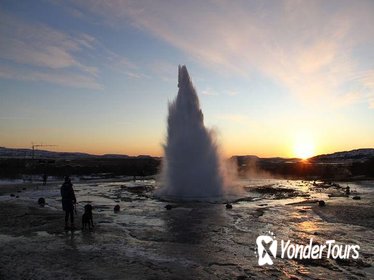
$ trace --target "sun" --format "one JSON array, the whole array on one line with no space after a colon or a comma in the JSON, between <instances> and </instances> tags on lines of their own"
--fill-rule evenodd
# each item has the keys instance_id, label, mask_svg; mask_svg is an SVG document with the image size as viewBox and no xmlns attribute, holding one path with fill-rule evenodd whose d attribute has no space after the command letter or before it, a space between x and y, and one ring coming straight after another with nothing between
<instances>
[{"instance_id":1,"label":"sun","mask_svg":"<svg viewBox=\"0 0 374 280\"><path fill-rule=\"evenodd\" d=\"M313 156L315 153L315 147L313 139L310 135L303 133L296 136L294 146L294 155L298 158L300 158L304 160L309 158Z\"/></svg>"}]
</instances>

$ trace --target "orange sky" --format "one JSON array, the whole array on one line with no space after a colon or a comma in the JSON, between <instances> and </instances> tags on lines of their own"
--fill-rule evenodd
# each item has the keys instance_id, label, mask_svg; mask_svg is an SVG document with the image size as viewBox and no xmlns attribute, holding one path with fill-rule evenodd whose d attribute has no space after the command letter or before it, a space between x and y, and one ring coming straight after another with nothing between
<instances>
[{"instance_id":1,"label":"orange sky","mask_svg":"<svg viewBox=\"0 0 374 280\"><path fill-rule=\"evenodd\" d=\"M99 154L109 153L162 155L162 145L165 141L166 123L168 104L177 94L177 68L179 64L186 64L199 96L206 126L214 130L224 156L251 154L265 157L280 156L284 157L305 156L353 149L374 147L374 28L374 1L239 1L195 2L187 1L171 4L167 1L55 1L5 1L0 3L0 147L31 147L32 142L58 145L52 150L63 151L78 151Z\"/></svg>"}]
</instances>

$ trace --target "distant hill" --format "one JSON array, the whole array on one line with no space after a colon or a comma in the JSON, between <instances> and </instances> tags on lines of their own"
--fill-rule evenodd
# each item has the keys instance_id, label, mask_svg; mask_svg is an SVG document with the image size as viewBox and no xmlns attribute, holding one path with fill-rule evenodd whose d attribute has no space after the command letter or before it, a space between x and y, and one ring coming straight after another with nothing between
<instances>
[{"instance_id":1,"label":"distant hill","mask_svg":"<svg viewBox=\"0 0 374 280\"><path fill-rule=\"evenodd\" d=\"M339 163L344 162L348 163L353 162L359 162L366 161L370 159L374 158L374 148L366 148L364 149L357 149L349 151L336 152L331 154L324 154L315 156L308 159L309 162L318 163ZM302 159L297 158L285 158L279 157L263 158L253 155L236 155L231 158L235 159L239 162L250 162L259 161L271 163L276 163L297 162Z\"/></svg>"},{"instance_id":2,"label":"distant hill","mask_svg":"<svg viewBox=\"0 0 374 280\"><path fill-rule=\"evenodd\" d=\"M374 149L372 148L367 148L365 149L357 149L349 151L339 152L334 153L330 154L325 154L316 156L309 159L309 161L317 163L319 162L322 163L333 163L346 162L344 163L353 162L363 162L368 160L372 158L374 158Z\"/></svg>"},{"instance_id":3,"label":"distant hill","mask_svg":"<svg viewBox=\"0 0 374 280\"><path fill-rule=\"evenodd\" d=\"M251 155L234 155L236 156L232 156L231 159L235 159L239 165L257 162L263 162L276 164L287 163L292 163L301 161L301 159L297 158L288 158L276 157L262 158L257 156Z\"/></svg>"},{"instance_id":4,"label":"distant hill","mask_svg":"<svg viewBox=\"0 0 374 280\"><path fill-rule=\"evenodd\" d=\"M145 176L158 174L161 168L161 158L146 155L132 156L116 154L94 155L85 153L57 152L42 150L34 150L34 157L35 161L31 161L33 153L33 149L17 149L0 147L0 178L20 178L25 174L40 174L47 173L52 176L62 176L66 174L84 175L97 174L107 174L111 176L123 175L128 176ZM236 166L239 176L251 178L294 178L332 180L341 180L374 179L374 149L361 149L316 156L306 162L296 158L283 158L279 157L267 158L262 158L252 155L235 156L231 158Z\"/></svg>"},{"instance_id":5,"label":"distant hill","mask_svg":"<svg viewBox=\"0 0 374 280\"><path fill-rule=\"evenodd\" d=\"M326 154L318 155L309 159L310 162L319 163L362 162L374 158L374 148L366 148L364 149L359 149L348 151L338 152L330 154ZM67 159L100 158L114 159L128 158L131 156L119 154L114 154L94 155L86 153L76 152L58 152L34 149L34 158ZM245 162L262 161L270 163L277 163L294 162L301 161L297 158L283 158L279 157L263 158L253 155L236 155L231 158L235 159L239 162ZM33 150L25 148L12 148L0 147L0 158L32 158ZM152 158L150 155L139 155L138 158Z\"/></svg>"},{"instance_id":6,"label":"distant hill","mask_svg":"<svg viewBox=\"0 0 374 280\"><path fill-rule=\"evenodd\" d=\"M128 155L112 154L98 155L94 155L86 153L74 152L57 152L44 150L34 149L34 158L41 158L58 159L56 158L63 159L68 159L91 158L128 158ZM0 158L32 158L33 154L33 149L17 148L10 148L0 147Z\"/></svg>"},{"instance_id":7,"label":"distant hill","mask_svg":"<svg viewBox=\"0 0 374 280\"><path fill-rule=\"evenodd\" d=\"M236 161L238 168L239 175L251 178L268 178L273 176L283 178L305 178L303 179L344 180L368 179L374 178L374 149L371 148L367 149L360 149L329 154L319 155L311 158L306 161L296 158L261 158L252 155L236 156L230 158Z\"/></svg>"}]
</instances>

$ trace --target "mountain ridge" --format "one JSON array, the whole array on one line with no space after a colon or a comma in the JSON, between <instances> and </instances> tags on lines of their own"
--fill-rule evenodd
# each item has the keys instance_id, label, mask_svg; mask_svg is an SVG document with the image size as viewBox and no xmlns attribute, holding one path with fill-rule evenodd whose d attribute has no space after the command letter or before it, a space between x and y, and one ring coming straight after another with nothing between
<instances>
[{"instance_id":1,"label":"mountain ridge","mask_svg":"<svg viewBox=\"0 0 374 280\"><path fill-rule=\"evenodd\" d=\"M131 156L124 154L108 154L98 155L80 152L59 152L44 150L35 150L27 148L12 148L0 147L0 158L32 158L34 153L35 158L67 158L118 158L141 157L151 157L153 156L145 155ZM346 160L355 161L360 161L369 159L374 157L374 148L362 148L346 151L342 151L326 154L317 155L308 159L311 162L319 162L342 161ZM299 161L299 158L275 157L261 157L254 155L234 155L230 158L244 158L256 160L279 161ZM152 157L156 159L160 157Z\"/></svg>"}]
</instances>

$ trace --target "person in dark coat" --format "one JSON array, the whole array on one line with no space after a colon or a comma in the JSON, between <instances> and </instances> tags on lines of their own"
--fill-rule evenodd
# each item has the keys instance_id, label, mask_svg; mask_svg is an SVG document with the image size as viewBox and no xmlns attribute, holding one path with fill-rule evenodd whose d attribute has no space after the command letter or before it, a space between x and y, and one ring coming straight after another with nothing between
<instances>
[{"instance_id":1,"label":"person in dark coat","mask_svg":"<svg viewBox=\"0 0 374 280\"><path fill-rule=\"evenodd\" d=\"M47 182L47 179L48 177L46 173L44 173L43 176L43 185L45 186Z\"/></svg>"},{"instance_id":2,"label":"person in dark coat","mask_svg":"<svg viewBox=\"0 0 374 280\"><path fill-rule=\"evenodd\" d=\"M73 186L69 177L70 176L65 176L65 180L60 189L62 198L62 205L63 209L65 212L65 229L69 229L68 223L69 217L70 215L71 227L72 229L75 228L74 223L74 204L76 203L76 199L74 191Z\"/></svg>"}]
</instances>

